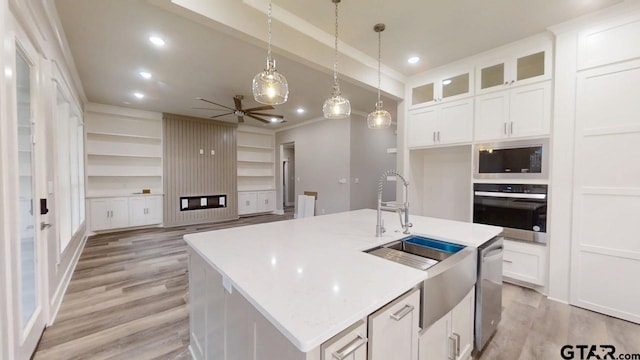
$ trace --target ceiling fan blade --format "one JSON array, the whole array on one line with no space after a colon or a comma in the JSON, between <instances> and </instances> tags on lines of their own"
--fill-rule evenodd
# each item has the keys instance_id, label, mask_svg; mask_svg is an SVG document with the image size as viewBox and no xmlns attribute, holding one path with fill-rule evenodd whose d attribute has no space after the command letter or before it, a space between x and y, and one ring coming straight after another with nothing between
<instances>
[{"instance_id":1,"label":"ceiling fan blade","mask_svg":"<svg viewBox=\"0 0 640 360\"><path fill-rule=\"evenodd\" d=\"M247 112L257 111L266 110L271 110L276 109L272 106L270 105L264 105L266 106L262 106L246 109L243 111Z\"/></svg>"},{"instance_id":2,"label":"ceiling fan blade","mask_svg":"<svg viewBox=\"0 0 640 360\"><path fill-rule=\"evenodd\" d=\"M234 97L234 103L237 110L242 110L242 107L241 100L238 96Z\"/></svg>"},{"instance_id":3,"label":"ceiling fan blade","mask_svg":"<svg viewBox=\"0 0 640 360\"><path fill-rule=\"evenodd\" d=\"M234 113L232 112L228 112L230 113L226 113L213 116L210 117L211 119L220 117L228 115L232 115Z\"/></svg>"},{"instance_id":4,"label":"ceiling fan blade","mask_svg":"<svg viewBox=\"0 0 640 360\"><path fill-rule=\"evenodd\" d=\"M253 115L258 115L262 116L271 117L275 118L284 119L284 116L280 115L277 115L265 113L251 112L247 112ZM247 113L246 111L245 113Z\"/></svg>"},{"instance_id":5,"label":"ceiling fan blade","mask_svg":"<svg viewBox=\"0 0 640 360\"><path fill-rule=\"evenodd\" d=\"M254 116L250 114L245 113L245 116L247 116L262 122L265 123L270 123L270 121Z\"/></svg>"},{"instance_id":6,"label":"ceiling fan blade","mask_svg":"<svg viewBox=\"0 0 640 360\"><path fill-rule=\"evenodd\" d=\"M238 120L239 123L243 123L244 121L244 117L242 116L237 116Z\"/></svg>"},{"instance_id":7,"label":"ceiling fan blade","mask_svg":"<svg viewBox=\"0 0 640 360\"><path fill-rule=\"evenodd\" d=\"M210 108L196 107L191 108L194 109L202 110L219 111L228 111L228 109L216 109Z\"/></svg>"},{"instance_id":8,"label":"ceiling fan blade","mask_svg":"<svg viewBox=\"0 0 640 360\"><path fill-rule=\"evenodd\" d=\"M203 98L198 97L197 100L200 100L214 105L219 106L226 109L230 110L235 111L236 109L220 104L213 102L209 100L207 100Z\"/></svg>"}]
</instances>

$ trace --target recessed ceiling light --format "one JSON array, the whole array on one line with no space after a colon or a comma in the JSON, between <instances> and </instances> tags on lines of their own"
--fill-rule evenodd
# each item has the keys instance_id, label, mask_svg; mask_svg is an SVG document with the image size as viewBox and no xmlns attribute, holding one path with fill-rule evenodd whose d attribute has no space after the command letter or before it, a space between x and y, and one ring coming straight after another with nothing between
<instances>
[{"instance_id":1,"label":"recessed ceiling light","mask_svg":"<svg viewBox=\"0 0 640 360\"><path fill-rule=\"evenodd\" d=\"M420 60L420 58L416 56L411 56L413 57L409 57L407 61L411 64L415 64L419 62Z\"/></svg>"},{"instance_id":2,"label":"recessed ceiling light","mask_svg":"<svg viewBox=\"0 0 640 360\"><path fill-rule=\"evenodd\" d=\"M299 114L301 114L305 112L305 109L303 108L299 108L295 111Z\"/></svg>"},{"instance_id":3,"label":"recessed ceiling light","mask_svg":"<svg viewBox=\"0 0 640 360\"><path fill-rule=\"evenodd\" d=\"M145 97L145 95L141 93L137 92L135 92L134 95L136 98L141 99Z\"/></svg>"},{"instance_id":4,"label":"recessed ceiling light","mask_svg":"<svg viewBox=\"0 0 640 360\"><path fill-rule=\"evenodd\" d=\"M271 118L270 121L272 123L277 123L279 120L276 118Z\"/></svg>"},{"instance_id":5,"label":"recessed ceiling light","mask_svg":"<svg viewBox=\"0 0 640 360\"><path fill-rule=\"evenodd\" d=\"M150 36L149 39L150 42L155 45L159 47L161 47L165 45L165 41L161 38L157 36Z\"/></svg>"},{"instance_id":6,"label":"recessed ceiling light","mask_svg":"<svg viewBox=\"0 0 640 360\"><path fill-rule=\"evenodd\" d=\"M141 72L140 70L139 75L145 79L150 79L152 76L152 74L148 72L142 71Z\"/></svg>"}]
</instances>

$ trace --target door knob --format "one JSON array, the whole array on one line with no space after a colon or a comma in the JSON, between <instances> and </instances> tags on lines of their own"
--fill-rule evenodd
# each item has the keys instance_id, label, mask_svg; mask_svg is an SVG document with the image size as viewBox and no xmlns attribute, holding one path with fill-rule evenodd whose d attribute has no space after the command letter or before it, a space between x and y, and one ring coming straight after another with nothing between
<instances>
[{"instance_id":1,"label":"door knob","mask_svg":"<svg viewBox=\"0 0 640 360\"><path fill-rule=\"evenodd\" d=\"M44 230L51 227L53 225L48 223L42 222L41 221L40 228L42 230Z\"/></svg>"}]
</instances>

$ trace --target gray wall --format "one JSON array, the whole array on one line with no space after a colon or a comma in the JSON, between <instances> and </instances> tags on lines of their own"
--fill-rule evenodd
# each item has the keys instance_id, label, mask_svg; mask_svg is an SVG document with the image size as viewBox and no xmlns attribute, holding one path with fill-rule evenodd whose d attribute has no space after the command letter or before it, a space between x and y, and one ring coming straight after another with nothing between
<instances>
[{"instance_id":1,"label":"gray wall","mask_svg":"<svg viewBox=\"0 0 640 360\"><path fill-rule=\"evenodd\" d=\"M291 142L295 142L295 172L296 180L295 187L296 197L307 191L318 191L318 199L316 205L316 215L322 215L323 209L326 214L346 211L350 209L349 181L350 177L350 120L328 120L322 119L305 125L277 132L276 137L276 162L278 166L276 180L278 195L278 199L282 199L282 163L280 151L280 145ZM339 183L338 178L347 178L347 183L343 184ZM281 201L278 201L278 209L282 208Z\"/></svg>"},{"instance_id":2,"label":"gray wall","mask_svg":"<svg viewBox=\"0 0 640 360\"><path fill-rule=\"evenodd\" d=\"M377 186L379 178L385 170L396 169L396 154L387 154L387 148L396 148L396 141L395 126L382 130L372 130L367 127L366 117L352 114L351 119L350 148L351 152L350 167L351 171L350 210L366 208L376 209L377 205ZM383 201L395 200L396 196L395 189L395 182L385 182Z\"/></svg>"},{"instance_id":3,"label":"gray wall","mask_svg":"<svg viewBox=\"0 0 640 360\"><path fill-rule=\"evenodd\" d=\"M164 224L168 226L219 221L237 218L237 157L236 144L237 140L236 125L227 123L200 119L170 114L163 114L164 128ZM181 196L221 195L227 194L227 208L184 211L180 211L179 200ZM204 154L199 154L200 149L204 149ZM215 150L215 155L211 155L211 150Z\"/></svg>"}]
</instances>

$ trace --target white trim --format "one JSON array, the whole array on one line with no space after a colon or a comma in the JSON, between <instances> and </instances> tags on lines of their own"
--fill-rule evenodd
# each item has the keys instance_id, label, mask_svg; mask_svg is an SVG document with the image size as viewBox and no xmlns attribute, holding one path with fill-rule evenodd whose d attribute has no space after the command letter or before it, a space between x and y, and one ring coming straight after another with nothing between
<instances>
[{"instance_id":1,"label":"white trim","mask_svg":"<svg viewBox=\"0 0 640 360\"><path fill-rule=\"evenodd\" d=\"M114 116L123 116L127 117L143 119L148 120L162 120L163 116L162 113L135 109L116 106L111 105L107 105L95 103L85 103L85 112L89 112L102 114Z\"/></svg>"},{"instance_id":2,"label":"white trim","mask_svg":"<svg viewBox=\"0 0 640 360\"><path fill-rule=\"evenodd\" d=\"M81 254L84 249L87 240L89 235L85 230L85 234L77 247L75 252L69 265L60 281L59 285L54 294L51 300L50 305L50 317L48 322L49 326L53 324L62 304L63 297L67 290L71 279L79 260Z\"/></svg>"},{"instance_id":3,"label":"white trim","mask_svg":"<svg viewBox=\"0 0 640 360\"><path fill-rule=\"evenodd\" d=\"M311 125L312 124L323 121L327 121L328 120L323 117L319 117L311 120L306 121L296 124L294 124L277 129L275 131L276 134L280 132L289 130L303 126Z\"/></svg>"},{"instance_id":4,"label":"white trim","mask_svg":"<svg viewBox=\"0 0 640 360\"><path fill-rule=\"evenodd\" d=\"M284 215L284 210L282 209L277 209L273 211L273 214L280 215Z\"/></svg>"},{"instance_id":5,"label":"white trim","mask_svg":"<svg viewBox=\"0 0 640 360\"><path fill-rule=\"evenodd\" d=\"M568 305L571 305L568 302L557 298L551 297L548 296L547 299L552 301Z\"/></svg>"}]
</instances>

